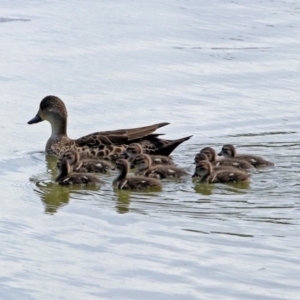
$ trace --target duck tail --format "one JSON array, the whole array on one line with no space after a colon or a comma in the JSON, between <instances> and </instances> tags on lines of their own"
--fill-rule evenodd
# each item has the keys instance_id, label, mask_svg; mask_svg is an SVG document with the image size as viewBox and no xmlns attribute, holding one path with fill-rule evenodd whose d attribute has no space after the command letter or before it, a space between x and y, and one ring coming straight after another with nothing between
<instances>
[{"instance_id":1,"label":"duck tail","mask_svg":"<svg viewBox=\"0 0 300 300\"><path fill-rule=\"evenodd\" d=\"M188 140L192 137L192 135L187 137L186 137L175 140L169 140L164 146L159 148L152 151L151 150L151 154L155 155L159 155L168 156L182 143Z\"/></svg>"}]
</instances>

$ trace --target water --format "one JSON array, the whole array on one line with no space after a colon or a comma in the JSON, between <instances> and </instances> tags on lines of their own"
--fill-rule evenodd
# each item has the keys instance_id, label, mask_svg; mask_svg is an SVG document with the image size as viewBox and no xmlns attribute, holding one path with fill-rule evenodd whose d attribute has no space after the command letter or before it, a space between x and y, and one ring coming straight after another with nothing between
<instances>
[{"instance_id":1,"label":"water","mask_svg":"<svg viewBox=\"0 0 300 300\"><path fill-rule=\"evenodd\" d=\"M299 151L300 147L299 124L299 50L300 6L297 1L203 1L73 1L69 3L54 1L2 1L0 20L1 109L0 185L1 191L0 240L1 274L0 279L1 299L244 299L299 299L299 280L300 268L299 243ZM56 160L41 153L50 134L49 124L26 125L37 111L40 100L48 94L57 95L65 101L69 114L69 136L75 138L96 131L141 126L166 121L172 124L159 130L171 139L192 135L192 139L180 146L172 155L175 162L192 174L194 155L204 146L213 146L218 152L225 143L235 144L240 152L260 155L275 163L275 167L253 171L250 185L202 185L188 178L164 181L162 193L115 191L110 187L114 174L102 176L105 183L101 189L92 189L57 187L53 182Z\"/></svg>"}]
</instances>

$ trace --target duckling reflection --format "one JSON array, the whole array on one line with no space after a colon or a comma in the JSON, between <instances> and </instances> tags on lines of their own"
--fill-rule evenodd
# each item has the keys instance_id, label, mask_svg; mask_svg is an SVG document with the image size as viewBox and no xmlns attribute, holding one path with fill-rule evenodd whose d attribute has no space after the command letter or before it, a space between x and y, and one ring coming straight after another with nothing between
<instances>
[{"instance_id":1,"label":"duckling reflection","mask_svg":"<svg viewBox=\"0 0 300 300\"><path fill-rule=\"evenodd\" d=\"M30 179L35 185L34 191L40 198L45 208L45 214L54 214L61 208L68 204L69 204L70 198L72 199L72 194L82 192L83 190L92 191L96 191L100 189L96 186L90 185L86 187L82 185L76 186L77 185L69 186L62 186L58 185L51 180L51 178L56 178L57 174L56 166L57 158L46 154L46 161L47 175L45 172L45 178L41 180L41 176L39 176L39 179Z\"/></svg>"},{"instance_id":2,"label":"duckling reflection","mask_svg":"<svg viewBox=\"0 0 300 300\"><path fill-rule=\"evenodd\" d=\"M37 189L35 189L35 191L40 197L45 209L45 213L48 214L55 214L59 208L61 208L69 203L70 197L70 189L66 187L58 186L55 184L51 182L47 183L38 182L36 183Z\"/></svg>"},{"instance_id":3,"label":"duckling reflection","mask_svg":"<svg viewBox=\"0 0 300 300\"><path fill-rule=\"evenodd\" d=\"M199 193L205 196L212 195L213 193L214 186L212 185L207 185L201 184L198 180L198 183L197 181L194 187L195 192L198 193ZM208 199L207 201L209 201Z\"/></svg>"},{"instance_id":4,"label":"duckling reflection","mask_svg":"<svg viewBox=\"0 0 300 300\"><path fill-rule=\"evenodd\" d=\"M96 191L99 189L95 186L90 186L86 188L82 186L64 186L58 185L52 182L45 182L39 181L35 183L37 188L34 189L35 193L39 196L44 206L46 214L54 214L61 208L67 205L72 198L72 194L80 193L84 190L92 191Z\"/></svg>"},{"instance_id":5,"label":"duckling reflection","mask_svg":"<svg viewBox=\"0 0 300 300\"><path fill-rule=\"evenodd\" d=\"M117 190L116 197L117 195L116 204L116 209L119 214L124 214L129 212L130 210L130 199L131 191L121 189L123 190Z\"/></svg>"}]
</instances>

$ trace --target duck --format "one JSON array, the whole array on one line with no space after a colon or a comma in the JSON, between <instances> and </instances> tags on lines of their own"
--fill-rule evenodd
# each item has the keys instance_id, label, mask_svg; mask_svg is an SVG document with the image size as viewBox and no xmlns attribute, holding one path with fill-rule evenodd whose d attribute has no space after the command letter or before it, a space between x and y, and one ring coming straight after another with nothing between
<instances>
[{"instance_id":1,"label":"duck","mask_svg":"<svg viewBox=\"0 0 300 300\"><path fill-rule=\"evenodd\" d=\"M150 156L146 154L139 154L137 155L136 155L132 162L133 166L139 170L136 173L136 175L140 175L142 176L160 179L168 178L173 177L179 177L184 176L189 174L183 169L175 166L169 165L156 165L152 166L152 160Z\"/></svg>"},{"instance_id":2,"label":"duck","mask_svg":"<svg viewBox=\"0 0 300 300\"><path fill-rule=\"evenodd\" d=\"M214 163L210 161L213 171L226 170L230 170L234 171L238 168L232 166L232 165L221 164L220 165L218 161ZM209 160L208 156L204 153L202 152L198 152L195 157L194 162L195 165L201 161L209 161ZM193 176L192 176L193 178L198 177L199 177L196 172L195 172ZM252 167L251 164L250 166Z\"/></svg>"},{"instance_id":3,"label":"duck","mask_svg":"<svg viewBox=\"0 0 300 300\"><path fill-rule=\"evenodd\" d=\"M244 160L248 162L253 166L257 168L258 167L263 167L274 166L274 163L271 162L266 160L261 157L252 155L244 154L237 154L235 147L231 144L225 144L227 145L223 145L223 146L220 153L217 154L220 156L222 156L226 158L236 158L242 160Z\"/></svg>"},{"instance_id":4,"label":"duck","mask_svg":"<svg viewBox=\"0 0 300 300\"><path fill-rule=\"evenodd\" d=\"M125 151L123 152L128 159L129 162L132 162L135 156L139 154L143 153L143 149L141 145L138 143L131 143L133 144L129 144ZM161 155L149 155L151 159L152 164L155 165L159 164L162 165L174 165L174 163L170 157Z\"/></svg>"},{"instance_id":5,"label":"duck","mask_svg":"<svg viewBox=\"0 0 300 300\"><path fill-rule=\"evenodd\" d=\"M115 167L118 172L118 174L115 179L114 179L112 184L114 188L128 190L141 190L151 188L156 188L161 189L162 185L160 181L154 178L149 178L141 176L127 176L129 169L129 162L125 159L123 158L116 160Z\"/></svg>"},{"instance_id":6,"label":"duck","mask_svg":"<svg viewBox=\"0 0 300 300\"><path fill-rule=\"evenodd\" d=\"M50 123L52 130L51 135L46 144L45 149L46 154L52 155L60 157L65 152L69 149L73 149L78 152L81 158L103 158L114 161L118 158L120 153L125 150L128 144L136 142L140 143L144 152L149 154L169 156L175 148L185 141L189 140L191 136L186 137L175 140L166 140L158 138L161 134L152 133L158 129L170 123L164 122L142 127L127 129L121 129L109 131L105 131L92 133L77 139L72 139L67 136L67 118L68 116L66 107L63 101L57 96L50 95L43 98L40 104L39 109L35 117L28 121L28 124L35 124L45 120Z\"/></svg>"},{"instance_id":7,"label":"duck","mask_svg":"<svg viewBox=\"0 0 300 300\"><path fill-rule=\"evenodd\" d=\"M86 159L80 160L79 153L73 149L68 149L61 157L66 158L73 172L92 173L106 173L110 170L112 169L112 165L109 161L101 159Z\"/></svg>"},{"instance_id":8,"label":"duck","mask_svg":"<svg viewBox=\"0 0 300 300\"><path fill-rule=\"evenodd\" d=\"M210 162L214 168L218 167L231 167L243 170L248 170L253 168L253 166L248 162L244 160L235 158L224 158L219 160L218 161L216 152L213 148L209 147L204 147L206 148L201 149L199 153L197 154L196 155L194 160L196 164L200 160L201 156L203 159L203 153L207 158Z\"/></svg>"},{"instance_id":9,"label":"duck","mask_svg":"<svg viewBox=\"0 0 300 300\"><path fill-rule=\"evenodd\" d=\"M56 182L60 185L76 185L81 184L86 185L91 184L98 185L103 183L99 178L93 175L84 173L72 173L71 170L70 166L66 158L59 158L57 161L57 168L59 172L58 176L55 178L55 182Z\"/></svg>"},{"instance_id":10,"label":"duck","mask_svg":"<svg viewBox=\"0 0 300 300\"><path fill-rule=\"evenodd\" d=\"M199 161L196 165L194 175L193 173L192 177L200 177L200 182L209 183L232 183L245 182L249 182L249 174L248 174L243 171L236 169L232 169L234 168L229 169L213 170L212 164L208 161L202 160L204 161Z\"/></svg>"}]
</instances>

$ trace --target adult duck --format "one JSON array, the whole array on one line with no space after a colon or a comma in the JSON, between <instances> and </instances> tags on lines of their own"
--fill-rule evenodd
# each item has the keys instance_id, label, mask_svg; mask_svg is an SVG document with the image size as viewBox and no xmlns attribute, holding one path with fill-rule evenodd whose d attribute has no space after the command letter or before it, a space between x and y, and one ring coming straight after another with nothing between
<instances>
[{"instance_id":1,"label":"adult duck","mask_svg":"<svg viewBox=\"0 0 300 300\"><path fill-rule=\"evenodd\" d=\"M179 145L190 138L191 136L175 140L166 140L158 138L159 134L152 133L159 128L170 124L165 122L143 127L136 128L97 132L87 135L78 139L72 139L67 136L67 118L68 116L66 107L64 103L59 97L53 96L46 96L41 102L38 112L35 117L28 122L28 124L34 124L45 120L51 123L52 133L47 142L45 149L46 153L51 155L60 156L69 149L74 149L79 153L81 158L94 157L112 160L116 160L121 152L123 152L129 143L137 142L141 144L144 153L163 155L167 156Z\"/></svg>"}]
</instances>

